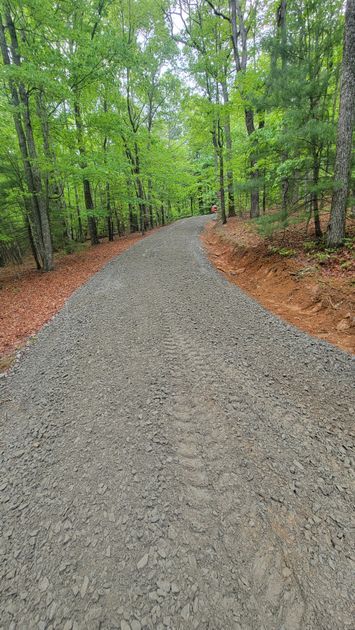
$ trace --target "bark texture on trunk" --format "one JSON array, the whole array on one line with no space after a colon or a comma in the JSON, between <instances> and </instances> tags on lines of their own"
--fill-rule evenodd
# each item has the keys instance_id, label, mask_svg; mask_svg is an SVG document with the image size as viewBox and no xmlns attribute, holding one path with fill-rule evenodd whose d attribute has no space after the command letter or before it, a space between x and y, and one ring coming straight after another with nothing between
<instances>
[{"instance_id":1,"label":"bark texture on trunk","mask_svg":"<svg viewBox=\"0 0 355 630\"><path fill-rule=\"evenodd\" d=\"M136 180L136 189L138 200L139 207L140 229L143 236L147 228L147 216L146 207L144 199L144 191L142 182L140 174L140 160L139 153L138 144L139 143L135 142L135 154L134 169Z\"/></svg>"},{"instance_id":2,"label":"bark texture on trunk","mask_svg":"<svg viewBox=\"0 0 355 630\"><path fill-rule=\"evenodd\" d=\"M219 185L220 207L220 211L222 223L223 224L227 223L226 210L225 199L224 176L224 168L223 147L223 143L222 132L219 120L214 123L214 127L212 133L213 143L215 150L217 172L218 172Z\"/></svg>"},{"instance_id":3,"label":"bark texture on trunk","mask_svg":"<svg viewBox=\"0 0 355 630\"><path fill-rule=\"evenodd\" d=\"M355 98L355 0L347 0L345 16L345 27L341 81L340 104L334 177L334 189L332 199L330 221L328 227L327 243L330 248L341 245L345 236L346 211L349 192L349 185L351 161L352 139L354 120Z\"/></svg>"},{"instance_id":4,"label":"bark texture on trunk","mask_svg":"<svg viewBox=\"0 0 355 630\"><path fill-rule=\"evenodd\" d=\"M38 167L37 153L33 131L28 93L21 81L17 85L9 78L10 99L13 110L13 117L21 155L24 167L24 172L27 188L30 194L31 202L29 206L32 240L31 244L36 250L36 261L45 272L53 269L53 252L48 210L43 190L41 173ZM7 44L4 23L0 14L0 46L4 65L12 65L21 66L21 62L16 29L10 12L6 10L5 20L6 28L10 37L10 44Z\"/></svg>"},{"instance_id":5,"label":"bark texture on trunk","mask_svg":"<svg viewBox=\"0 0 355 630\"><path fill-rule=\"evenodd\" d=\"M74 183L74 187L75 201L77 217L78 225L78 240L82 242L86 239L85 238L83 230L82 222L80 209L79 196L77 188L76 183Z\"/></svg>"},{"instance_id":6,"label":"bark texture on trunk","mask_svg":"<svg viewBox=\"0 0 355 630\"><path fill-rule=\"evenodd\" d=\"M247 70L248 52L248 29L246 25L240 0L229 0L231 23L233 51L236 73L243 73ZM250 216L253 218L260 216L259 191L259 174L257 168L257 159L254 150L250 158L251 176L251 197ZM245 109L245 122L248 135L251 138L255 131L254 118L254 111L249 108Z\"/></svg>"},{"instance_id":7,"label":"bark texture on trunk","mask_svg":"<svg viewBox=\"0 0 355 630\"><path fill-rule=\"evenodd\" d=\"M219 169L220 191L220 196L221 214L222 224L226 224L227 220L226 213L225 196L224 179L224 163L223 154L221 151L219 158Z\"/></svg>"},{"instance_id":8,"label":"bark texture on trunk","mask_svg":"<svg viewBox=\"0 0 355 630\"><path fill-rule=\"evenodd\" d=\"M320 168L319 163L319 157L316 151L314 154L313 173L313 183L314 189L312 193L312 205L314 221L315 229L315 235L318 240L322 237L322 231L320 222L319 209L319 202L317 189L319 182L319 172Z\"/></svg>"},{"instance_id":9,"label":"bark texture on trunk","mask_svg":"<svg viewBox=\"0 0 355 630\"><path fill-rule=\"evenodd\" d=\"M109 241L113 241L114 239L114 227L112 213L111 202L110 183L106 181L106 201L107 219L108 237Z\"/></svg>"},{"instance_id":10,"label":"bark texture on trunk","mask_svg":"<svg viewBox=\"0 0 355 630\"><path fill-rule=\"evenodd\" d=\"M137 213L134 211L133 204L129 202L129 215L130 233L138 232L139 228L138 221Z\"/></svg>"},{"instance_id":11,"label":"bark texture on trunk","mask_svg":"<svg viewBox=\"0 0 355 630\"><path fill-rule=\"evenodd\" d=\"M94 203L92 195L90 182L84 175L83 183L85 206L87 211L88 227L92 245L96 245L99 244L99 240L96 220L94 216ZM81 158L81 162L80 164L82 169L86 169L87 165L86 160L86 150L84 142L83 127L80 104L75 99L74 108L75 121L77 133L78 147Z\"/></svg>"},{"instance_id":12,"label":"bark texture on trunk","mask_svg":"<svg viewBox=\"0 0 355 630\"><path fill-rule=\"evenodd\" d=\"M232 153L232 142L231 129L230 116L229 111L226 113L226 117L224 126L226 145L227 177L228 199L228 217L235 217L236 215L235 209L234 188L234 181L233 172L231 167ZM229 100L228 87L226 81L222 81L222 89L223 99L224 105L228 106Z\"/></svg>"},{"instance_id":13,"label":"bark texture on trunk","mask_svg":"<svg viewBox=\"0 0 355 630\"><path fill-rule=\"evenodd\" d=\"M257 168L257 161L253 147L250 158L251 176L251 201L250 214L251 218L256 218L260 216L259 188L259 172ZM245 110L245 120L247 131L250 138L255 132L254 116L254 112L251 110Z\"/></svg>"}]
</instances>

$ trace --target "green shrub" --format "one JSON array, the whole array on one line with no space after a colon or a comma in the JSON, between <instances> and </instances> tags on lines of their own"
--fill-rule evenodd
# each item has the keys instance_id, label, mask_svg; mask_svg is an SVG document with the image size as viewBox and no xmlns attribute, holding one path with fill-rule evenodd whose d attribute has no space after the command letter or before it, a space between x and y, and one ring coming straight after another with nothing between
<instances>
[{"instance_id":1,"label":"green shrub","mask_svg":"<svg viewBox=\"0 0 355 630\"><path fill-rule=\"evenodd\" d=\"M295 249L283 247L279 248L280 247L269 247L269 251L272 253L277 254L284 257L291 257L295 255L297 253Z\"/></svg>"}]
</instances>

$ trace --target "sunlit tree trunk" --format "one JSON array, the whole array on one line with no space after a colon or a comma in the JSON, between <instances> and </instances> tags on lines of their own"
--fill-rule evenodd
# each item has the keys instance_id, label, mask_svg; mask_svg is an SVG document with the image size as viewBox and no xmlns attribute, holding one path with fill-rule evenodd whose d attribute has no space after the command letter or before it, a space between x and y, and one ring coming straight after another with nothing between
<instances>
[{"instance_id":1,"label":"sunlit tree trunk","mask_svg":"<svg viewBox=\"0 0 355 630\"><path fill-rule=\"evenodd\" d=\"M248 44L247 40L248 36L248 30L245 24L242 8L239 0L229 0L230 4L230 17L232 33L232 39L234 59L235 63L236 73L246 73L248 56L247 51ZM259 173L257 167L257 159L255 147L252 146L250 161L251 195L250 216L253 218L260 216L259 195ZM254 111L249 107L245 107L245 121L247 132L252 143L253 141L252 137L255 132L254 115Z\"/></svg>"},{"instance_id":2,"label":"sunlit tree trunk","mask_svg":"<svg viewBox=\"0 0 355 630\"><path fill-rule=\"evenodd\" d=\"M330 248L341 245L345 236L346 211L349 192L349 179L351 164L352 139L354 120L355 98L355 0L347 0L346 7L341 86L339 119L338 126L336 155L334 175L334 190L332 198L330 221L328 227L327 243Z\"/></svg>"},{"instance_id":3,"label":"sunlit tree trunk","mask_svg":"<svg viewBox=\"0 0 355 630\"><path fill-rule=\"evenodd\" d=\"M84 174L83 183L84 197L88 218L88 225L90 237L92 245L96 245L99 244L99 240L96 220L94 214L94 204L90 182ZM80 166L84 171L87 167L85 142L84 144L83 126L81 114L81 109L78 100L75 100L74 105L74 112L77 135L78 147L81 158Z\"/></svg>"},{"instance_id":4,"label":"sunlit tree trunk","mask_svg":"<svg viewBox=\"0 0 355 630\"><path fill-rule=\"evenodd\" d=\"M25 178L28 190L31 196L31 224L33 244L36 250L36 263L40 261L41 268L45 271L53 270L53 252L48 210L44 197L41 173L38 167L37 153L33 131L28 94L22 82L18 83L17 87L10 78L9 83L14 122L24 168ZM21 66L21 61L16 30L13 19L7 6L6 8L5 21L7 30L10 36L10 42L11 58L6 38L4 23L0 14L0 46L4 65L12 65Z\"/></svg>"},{"instance_id":5,"label":"sunlit tree trunk","mask_svg":"<svg viewBox=\"0 0 355 630\"><path fill-rule=\"evenodd\" d=\"M226 146L227 174L228 198L228 216L232 217L236 216L235 210L234 189L234 183L233 172L231 164L232 156L232 140L231 129L230 114L228 110L225 114L225 122L224 126ZM229 103L229 99L228 88L226 80L222 81L222 92L224 105L228 107Z\"/></svg>"}]
</instances>

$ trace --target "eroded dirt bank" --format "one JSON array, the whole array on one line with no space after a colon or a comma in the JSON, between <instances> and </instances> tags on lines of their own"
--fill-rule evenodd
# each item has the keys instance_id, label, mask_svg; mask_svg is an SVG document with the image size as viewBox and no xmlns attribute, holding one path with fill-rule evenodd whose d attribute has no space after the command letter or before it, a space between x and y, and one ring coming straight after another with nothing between
<instances>
[{"instance_id":1,"label":"eroded dirt bank","mask_svg":"<svg viewBox=\"0 0 355 630\"><path fill-rule=\"evenodd\" d=\"M265 241L258 236L255 229L245 221L237 218L230 219L227 225L223 226L212 221L207 225L202 238L210 259L219 271L223 272L230 281L239 286L273 312L302 330L336 345L346 351L355 353L355 274L354 253L348 248L337 253L312 250L313 241L309 235L305 241L311 245L304 248L305 225L294 227L270 240Z\"/></svg>"}]
</instances>

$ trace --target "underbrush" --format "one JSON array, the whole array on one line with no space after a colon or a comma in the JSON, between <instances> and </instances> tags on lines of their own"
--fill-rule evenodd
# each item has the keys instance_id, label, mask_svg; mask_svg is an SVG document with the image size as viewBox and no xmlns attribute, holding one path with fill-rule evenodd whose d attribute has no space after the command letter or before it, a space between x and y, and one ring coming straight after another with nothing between
<instances>
[{"instance_id":1,"label":"underbrush","mask_svg":"<svg viewBox=\"0 0 355 630\"><path fill-rule=\"evenodd\" d=\"M79 253L85 250L86 248L86 244L81 242L74 241L70 241L66 243L64 247L61 251L65 254L74 254Z\"/></svg>"},{"instance_id":2,"label":"underbrush","mask_svg":"<svg viewBox=\"0 0 355 630\"><path fill-rule=\"evenodd\" d=\"M355 222L348 221L348 233L341 248L328 248L325 239L327 225L329 220L329 212L324 212L320 218L324 237L318 240L315 238L313 225L309 223L309 215L302 211L289 216L285 219L279 210L249 222L265 244L269 254L276 254L284 258L295 258L306 267L316 268L329 275L351 275L355 270Z\"/></svg>"}]
</instances>

